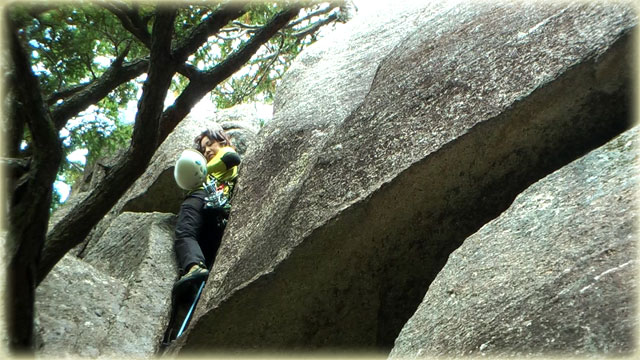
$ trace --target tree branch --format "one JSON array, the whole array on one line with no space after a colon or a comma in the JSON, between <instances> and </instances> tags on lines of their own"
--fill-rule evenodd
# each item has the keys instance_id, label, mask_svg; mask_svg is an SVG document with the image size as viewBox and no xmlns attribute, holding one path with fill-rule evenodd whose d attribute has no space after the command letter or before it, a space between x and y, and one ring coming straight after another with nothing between
<instances>
[{"instance_id":1,"label":"tree branch","mask_svg":"<svg viewBox=\"0 0 640 360\"><path fill-rule=\"evenodd\" d=\"M128 54L131 48L132 44L131 40L127 40L126 43L125 49L120 53L112 63L110 66L117 67L121 67L124 62L124 60Z\"/></svg>"},{"instance_id":2,"label":"tree branch","mask_svg":"<svg viewBox=\"0 0 640 360\"><path fill-rule=\"evenodd\" d=\"M231 54L223 61L208 71L203 73L198 77L193 79L177 99L173 105L166 109L162 116L160 126L160 142L164 141L169 134L175 127L190 111L193 106L203 97L223 81L241 68L257 51L260 47L264 44L298 14L303 5L296 4L291 7L277 14L264 26L242 47Z\"/></svg>"},{"instance_id":3,"label":"tree branch","mask_svg":"<svg viewBox=\"0 0 640 360\"><path fill-rule=\"evenodd\" d=\"M8 111L7 115L4 119L3 127L5 128L5 147L2 152L3 156L12 157L19 157L20 153L20 147L24 134L24 129L26 125L26 111L21 109L22 104L18 99L15 90L18 86L17 82L22 81L16 77L15 71L6 71L7 84L9 84L2 93L8 104ZM7 189L13 189L11 182L18 177L9 175L9 183L6 183ZM8 174L14 174L13 172Z\"/></svg>"},{"instance_id":4,"label":"tree branch","mask_svg":"<svg viewBox=\"0 0 640 360\"><path fill-rule=\"evenodd\" d=\"M245 24L239 21L233 21L232 24L237 26L240 28L248 30L254 31L254 32L261 29L263 27L260 25L255 25Z\"/></svg>"},{"instance_id":5,"label":"tree branch","mask_svg":"<svg viewBox=\"0 0 640 360\"><path fill-rule=\"evenodd\" d=\"M177 71L182 75L190 79L190 80L198 75L201 71L196 67L192 65L187 63L183 63L178 67Z\"/></svg>"},{"instance_id":6,"label":"tree branch","mask_svg":"<svg viewBox=\"0 0 640 360\"><path fill-rule=\"evenodd\" d=\"M260 66L259 69L251 80L239 91L240 95L236 97L242 100L253 92L262 82L269 74L269 69L278 58L284 46L284 36L281 36L281 40L277 50L272 54L268 57L261 59L270 59L267 65Z\"/></svg>"},{"instance_id":7,"label":"tree branch","mask_svg":"<svg viewBox=\"0 0 640 360\"><path fill-rule=\"evenodd\" d=\"M299 39L303 38L308 35L314 33L321 27L338 19L338 13L334 13L332 14L326 18L318 21L309 26L308 27L297 32L292 34L295 37Z\"/></svg>"},{"instance_id":8,"label":"tree branch","mask_svg":"<svg viewBox=\"0 0 640 360\"><path fill-rule=\"evenodd\" d=\"M52 117L57 129L62 129L68 120L91 105L96 103L106 96L116 87L144 73L149 63L145 60L138 60L124 66L121 65L128 51L125 51L114 61L106 72L100 77L90 83L58 93L48 99L48 103L53 104L65 95L73 93L74 95L52 109ZM222 6L210 17L193 31L191 35L176 49L171 57L179 62L184 61L189 55L188 51L195 50L207 41L207 37L215 33L232 19L242 15L246 10L246 4L240 5L236 2L231 2ZM151 42L147 38L145 20L141 19L137 11L120 2L105 2L101 4L117 16L122 22L123 26L149 47ZM186 64L179 67L178 72L191 79L200 70Z\"/></svg>"},{"instance_id":9,"label":"tree branch","mask_svg":"<svg viewBox=\"0 0 640 360\"><path fill-rule=\"evenodd\" d=\"M62 129L68 120L91 105L96 103L109 94L113 89L122 84L133 79L142 74L146 71L149 65L148 60L138 60L123 66L119 66L119 62L115 61L111 65L100 77L88 84L84 85L84 88L77 91L75 95L52 109L52 117L55 125L58 130Z\"/></svg>"},{"instance_id":10,"label":"tree branch","mask_svg":"<svg viewBox=\"0 0 640 360\"><path fill-rule=\"evenodd\" d=\"M119 18L124 28L130 32L144 44L145 46L150 47L151 41L151 35L147 32L146 21L140 18L138 11L136 9L130 8L125 3L111 0L112 1L99 1L99 4Z\"/></svg>"},{"instance_id":11,"label":"tree branch","mask_svg":"<svg viewBox=\"0 0 640 360\"><path fill-rule=\"evenodd\" d=\"M33 139L33 155L29 170L14 193L9 214L8 254L10 259L8 278L9 301L8 324L11 350L20 352L31 351L33 343L33 324L37 263L44 243L49 215L49 207L52 196L52 188L62 157L61 144L42 97L37 78L33 73L27 56L19 41L14 24L6 17L9 28L9 45L16 78L15 101L19 103Z\"/></svg>"},{"instance_id":12,"label":"tree branch","mask_svg":"<svg viewBox=\"0 0 640 360\"><path fill-rule=\"evenodd\" d=\"M156 11L156 17L153 27L153 36L150 51L151 60L146 81L143 86L143 93L140 99L136 115L130 148L132 153L139 156L148 155L150 159L157 146L159 121L164 105L164 100L177 67L171 52L171 39L173 32L173 25L176 14L176 9L162 8L158 7Z\"/></svg>"},{"instance_id":13,"label":"tree branch","mask_svg":"<svg viewBox=\"0 0 640 360\"><path fill-rule=\"evenodd\" d=\"M49 232L38 270L37 277L38 284L42 281L52 268L66 253L83 240L108 209L112 207L131 185L145 170L158 145L158 132L160 116L164 107L164 100L172 78L178 66L172 58L170 49L172 32L176 13L175 9L158 8L151 36L151 50L148 75L143 87L143 93L139 101L132 138L131 145L121 161L108 172L105 177L78 206L80 210L65 217Z\"/></svg>"},{"instance_id":14,"label":"tree branch","mask_svg":"<svg viewBox=\"0 0 640 360\"><path fill-rule=\"evenodd\" d=\"M248 32L249 33L255 33L260 27L261 26L256 26L256 29L243 29L240 27L228 27L220 29L219 33L225 33L240 32L243 34ZM237 22L232 22L235 23Z\"/></svg>"},{"instance_id":15,"label":"tree branch","mask_svg":"<svg viewBox=\"0 0 640 360\"><path fill-rule=\"evenodd\" d=\"M96 79L92 82L76 85L58 92L51 94L46 100L46 104L50 106L54 104L58 101L74 95L86 89L91 86L97 82ZM110 66L114 68L120 68L123 63L125 58L130 50L131 46L131 42L127 41L126 47L122 53L114 60Z\"/></svg>"},{"instance_id":16,"label":"tree branch","mask_svg":"<svg viewBox=\"0 0 640 360\"><path fill-rule=\"evenodd\" d=\"M218 83L230 76L251 59L258 49L272 37L292 19L297 15L303 6L297 4L281 12L274 16L274 18L252 37L244 46L228 56L224 61L205 73L207 81L211 84Z\"/></svg>"},{"instance_id":17,"label":"tree branch","mask_svg":"<svg viewBox=\"0 0 640 360\"><path fill-rule=\"evenodd\" d=\"M0 164L5 172L4 173L6 177L17 179L28 173L29 169L30 158L23 159L23 158L2 157L0 160ZM6 188L13 189L13 186L8 185Z\"/></svg>"},{"instance_id":18,"label":"tree branch","mask_svg":"<svg viewBox=\"0 0 640 360\"><path fill-rule=\"evenodd\" d=\"M84 84L79 84L57 92L55 92L49 96L46 100L46 105L51 105L55 104L59 100L61 100L74 95L83 90L87 88L91 83L82 83Z\"/></svg>"},{"instance_id":19,"label":"tree branch","mask_svg":"<svg viewBox=\"0 0 640 360\"><path fill-rule=\"evenodd\" d=\"M217 10L195 29L191 33L174 51L172 57L179 63L186 60L187 57L205 43L209 37L215 34L231 20L240 16L247 11L246 6L241 6L236 2L231 2L224 5ZM100 4L119 18L124 28L130 32L149 48L150 46L149 34L146 30L146 23L148 19L141 19L135 7L130 9L126 4L120 2L104 1L100 1ZM185 64L178 68L179 73L190 79L198 74L199 70L193 66Z\"/></svg>"},{"instance_id":20,"label":"tree branch","mask_svg":"<svg viewBox=\"0 0 640 360\"><path fill-rule=\"evenodd\" d=\"M306 14L306 15L287 24L285 28L289 29L299 24L316 16L322 15L327 13L340 6L345 1L340 1L336 2L331 2L328 6ZM230 28L225 31L240 31L240 29L244 29L250 32L254 32L261 29L263 27L259 25L246 24L239 21L233 21L232 24L237 26L237 28Z\"/></svg>"},{"instance_id":21,"label":"tree branch","mask_svg":"<svg viewBox=\"0 0 640 360\"><path fill-rule=\"evenodd\" d=\"M35 211L30 208L36 203L43 203L42 199L34 198L35 189L30 188L38 185L47 184L47 180L51 180L49 184L49 191L55 178L62 156L61 144L41 95L37 79L33 73L27 57L19 42L15 31L11 31L10 38L11 56L18 81L14 82L16 101L20 107L25 120L31 133L33 153L29 172L29 176L35 180L27 185L31 191L19 192L13 197L13 203L24 203L22 195L33 201L28 202L30 206L21 210L26 212ZM12 210L11 218L21 218L24 214ZM49 204L45 203L44 208L48 209Z\"/></svg>"},{"instance_id":22,"label":"tree branch","mask_svg":"<svg viewBox=\"0 0 640 360\"><path fill-rule=\"evenodd\" d=\"M292 28L306 20L310 19L315 16L319 16L320 15L325 14L331 11L335 8L340 6L343 1L341 2L334 2L330 3L327 7L311 12L302 17L291 22L285 27L288 28Z\"/></svg>"},{"instance_id":23,"label":"tree branch","mask_svg":"<svg viewBox=\"0 0 640 360\"><path fill-rule=\"evenodd\" d=\"M248 6L245 2L231 1L221 5L215 12L195 28L176 48L173 53L174 57L179 61L185 61L189 55L193 53L207 41L209 37L217 33L230 21L240 16L248 11Z\"/></svg>"},{"instance_id":24,"label":"tree branch","mask_svg":"<svg viewBox=\"0 0 640 360\"><path fill-rule=\"evenodd\" d=\"M242 37L247 33L251 31L245 32L244 31L240 33L232 36L224 36L220 34L217 34L215 35L216 37L225 41L230 41L242 38Z\"/></svg>"}]
</instances>

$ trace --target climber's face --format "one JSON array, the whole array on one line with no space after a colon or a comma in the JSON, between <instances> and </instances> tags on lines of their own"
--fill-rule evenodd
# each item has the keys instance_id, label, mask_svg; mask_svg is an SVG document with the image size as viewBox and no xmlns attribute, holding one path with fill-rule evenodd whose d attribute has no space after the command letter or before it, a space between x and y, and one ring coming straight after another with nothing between
<instances>
[{"instance_id":1,"label":"climber's face","mask_svg":"<svg viewBox=\"0 0 640 360\"><path fill-rule=\"evenodd\" d=\"M201 141L201 147L204 151L204 155L208 163L208 161L209 161L215 156L222 146L220 142L213 140L206 136L204 136Z\"/></svg>"}]
</instances>

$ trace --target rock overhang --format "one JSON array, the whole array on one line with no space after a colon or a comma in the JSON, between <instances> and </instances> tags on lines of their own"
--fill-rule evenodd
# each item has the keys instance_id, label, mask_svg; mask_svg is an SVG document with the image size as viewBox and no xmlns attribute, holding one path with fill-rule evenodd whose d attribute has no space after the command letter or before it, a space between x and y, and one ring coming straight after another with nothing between
<instances>
[{"instance_id":1,"label":"rock overhang","mask_svg":"<svg viewBox=\"0 0 640 360\"><path fill-rule=\"evenodd\" d=\"M350 347L376 348L389 346L449 254L464 238L506 208L519 191L546 174L612 137L629 125L631 32L636 20L633 11L623 5L568 3L549 7L463 4L443 10L453 16L423 16L431 22L413 20L418 30L398 38L399 43L378 60L375 73L362 74L366 96L345 116L320 126L293 125L288 132L283 119L295 120L296 113L279 110L253 153L269 154L249 157L241 179L229 229L220 253L222 261L216 265L212 292L205 296L207 307L185 344L186 348L262 346L280 348ZM298 311L281 320L282 328L306 328L306 334L282 329L265 338L259 327L237 329L229 324L241 307L263 306L244 315L263 325L273 323L272 313ZM331 83L315 90L331 94ZM376 297L361 304L359 294ZM283 107L291 110L293 98L287 98ZM314 53L313 66L324 61ZM350 309L352 316L335 309ZM351 294L332 297L331 292ZM223 332L216 326L229 326Z\"/></svg>"}]
</instances>

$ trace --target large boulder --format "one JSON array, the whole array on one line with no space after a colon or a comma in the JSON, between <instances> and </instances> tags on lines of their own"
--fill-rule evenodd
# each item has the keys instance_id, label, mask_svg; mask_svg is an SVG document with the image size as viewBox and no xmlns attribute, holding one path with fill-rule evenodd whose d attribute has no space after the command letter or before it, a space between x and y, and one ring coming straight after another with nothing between
<instances>
[{"instance_id":1,"label":"large boulder","mask_svg":"<svg viewBox=\"0 0 640 360\"><path fill-rule=\"evenodd\" d=\"M86 254L84 261L68 254L54 268L37 289L36 300L38 323L37 327L40 339L38 354L44 356L79 355L92 357L103 356L152 356L158 349L170 312L171 287L177 276L177 268L173 247L173 229L175 225L175 215L156 213L135 213L125 212L116 218L102 236Z\"/></svg>"},{"instance_id":2,"label":"large boulder","mask_svg":"<svg viewBox=\"0 0 640 360\"><path fill-rule=\"evenodd\" d=\"M517 194L542 177L612 138L629 126L632 52L630 32L637 22L632 7L623 3L592 2L529 3L435 2L383 4L377 16L356 18L306 50L290 69L277 93L274 119L265 126L246 155L229 223L213 272L191 328L175 349L183 352L219 349L299 350L304 349L390 349L397 334L421 302L428 287L451 253L464 239L507 208Z\"/></svg>"},{"instance_id":3,"label":"large boulder","mask_svg":"<svg viewBox=\"0 0 640 360\"><path fill-rule=\"evenodd\" d=\"M509 209L468 238L461 247L451 254L447 263L431 285L421 305L402 330L390 356L399 359L441 355L457 357L468 355L562 355L566 356L601 355L630 355L635 349L634 342L638 321L635 310L637 289L637 248L634 227L638 219L635 207L639 178L636 168L638 127L536 183L519 195Z\"/></svg>"}]
</instances>

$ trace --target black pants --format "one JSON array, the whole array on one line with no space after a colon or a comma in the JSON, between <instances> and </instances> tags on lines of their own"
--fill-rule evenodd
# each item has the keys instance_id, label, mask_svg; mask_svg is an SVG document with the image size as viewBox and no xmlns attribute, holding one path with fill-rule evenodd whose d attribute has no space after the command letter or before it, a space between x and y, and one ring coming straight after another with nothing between
<instances>
[{"instance_id":1,"label":"black pants","mask_svg":"<svg viewBox=\"0 0 640 360\"><path fill-rule=\"evenodd\" d=\"M181 275L184 274L190 265L196 263L203 263L210 269L215 259L223 233L224 228L220 225L222 220L226 215L218 211L207 210L203 209L205 192L202 190L198 190L186 198L181 205L175 230L176 237L174 247Z\"/></svg>"}]
</instances>

